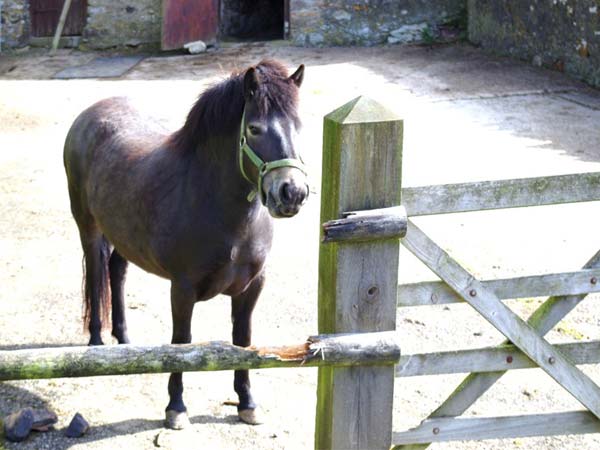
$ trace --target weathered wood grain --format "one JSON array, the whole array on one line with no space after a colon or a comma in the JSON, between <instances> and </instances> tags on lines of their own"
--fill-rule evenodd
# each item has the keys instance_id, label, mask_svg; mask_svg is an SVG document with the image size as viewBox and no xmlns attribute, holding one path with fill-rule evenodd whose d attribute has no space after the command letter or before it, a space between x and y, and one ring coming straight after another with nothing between
<instances>
[{"instance_id":1,"label":"weathered wood grain","mask_svg":"<svg viewBox=\"0 0 600 450\"><path fill-rule=\"evenodd\" d=\"M463 414L479 398L504 375L504 371L485 373L472 373L467 376L447 399L434 411L430 414L429 418L456 416ZM550 297L529 317L528 322L542 337L549 331L585 298L586 294L581 295ZM585 269L596 268L600 267L600 251L597 251L583 267ZM429 444L415 444L400 447L404 450L425 450ZM502 345L509 344L506 340Z\"/></svg>"},{"instance_id":2,"label":"weathered wood grain","mask_svg":"<svg viewBox=\"0 0 600 450\"><path fill-rule=\"evenodd\" d=\"M547 414L475 418L442 418L428 419L413 429L402 433L394 433L394 450L398 450L408 448L402 444L411 444L463 440L477 440L558 435L596 433L600 432L600 421L592 414L586 411L575 411Z\"/></svg>"},{"instance_id":3,"label":"weathered wood grain","mask_svg":"<svg viewBox=\"0 0 600 450\"><path fill-rule=\"evenodd\" d=\"M512 278L504 279L486 280L480 282L500 299L513 299L552 296L574 295L600 292L600 269L583 269L579 271ZM464 301L455 291L442 281L424 282L399 285L398 296L398 306L421 306L456 303L463 303Z\"/></svg>"},{"instance_id":4,"label":"weathered wood grain","mask_svg":"<svg viewBox=\"0 0 600 450\"><path fill-rule=\"evenodd\" d=\"M537 364L529 358L513 345L503 345L501 346L464 350L402 355L396 367L396 377L402 377L445 374L479 372L477 373L494 372L530 368L538 368ZM600 341L590 341L555 345L555 347L576 365L600 363Z\"/></svg>"},{"instance_id":5,"label":"weathered wood grain","mask_svg":"<svg viewBox=\"0 0 600 450\"><path fill-rule=\"evenodd\" d=\"M600 389L587 375L580 371L559 351L542 338L535 329L521 319L508 308L490 291L466 271L409 220L408 233L402 243L408 249L449 285L506 337L533 360L547 373L569 392L595 415L600 417Z\"/></svg>"},{"instance_id":6,"label":"weathered wood grain","mask_svg":"<svg viewBox=\"0 0 600 450\"><path fill-rule=\"evenodd\" d=\"M409 187L402 190L403 203L410 217L424 215L438 214L520 207L535 206L600 200L600 172L518 179L415 187Z\"/></svg>"},{"instance_id":7,"label":"weathered wood grain","mask_svg":"<svg viewBox=\"0 0 600 450\"><path fill-rule=\"evenodd\" d=\"M405 208L401 206L363 211L347 212L343 214L344 218L327 221L322 225L323 231L323 235L322 242L326 243L331 242L364 242L373 240L392 239L398 239L405 236L407 227L407 217Z\"/></svg>"},{"instance_id":8,"label":"weathered wood grain","mask_svg":"<svg viewBox=\"0 0 600 450\"><path fill-rule=\"evenodd\" d=\"M344 211L376 209L400 205L401 175L402 121L375 102L363 97L359 97L325 117L324 128L321 223L340 218ZM396 238L381 241L350 243L321 243L319 259L319 333L328 333L395 330L399 244ZM315 447L319 449L389 449L391 442L394 374L393 367L319 369L315 441Z\"/></svg>"},{"instance_id":9,"label":"weathered wood grain","mask_svg":"<svg viewBox=\"0 0 600 450\"><path fill-rule=\"evenodd\" d=\"M0 351L0 381L12 380L154 373L293 367L377 365L392 365L400 359L400 349L395 332L382 332L345 335L325 335L309 337L305 343L290 346L268 347L240 347L224 342L154 346L137 346L129 345L107 346L64 347Z\"/></svg>"}]
</instances>

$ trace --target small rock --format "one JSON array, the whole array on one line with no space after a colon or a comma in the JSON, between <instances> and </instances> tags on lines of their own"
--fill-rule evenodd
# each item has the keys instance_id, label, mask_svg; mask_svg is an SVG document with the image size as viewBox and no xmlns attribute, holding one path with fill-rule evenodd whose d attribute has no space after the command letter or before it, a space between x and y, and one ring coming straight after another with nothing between
<instances>
[{"instance_id":1,"label":"small rock","mask_svg":"<svg viewBox=\"0 0 600 450\"><path fill-rule=\"evenodd\" d=\"M33 409L33 419L32 430L43 432L48 431L57 421L57 415L53 412L49 410L45 409Z\"/></svg>"},{"instance_id":2,"label":"small rock","mask_svg":"<svg viewBox=\"0 0 600 450\"><path fill-rule=\"evenodd\" d=\"M72 438L77 438L83 436L89 429L89 424L83 417L80 413L76 413L70 423L65 433L66 436Z\"/></svg>"},{"instance_id":3,"label":"small rock","mask_svg":"<svg viewBox=\"0 0 600 450\"><path fill-rule=\"evenodd\" d=\"M339 21L348 21L352 18L351 14L346 11L341 10L339 11L334 12L333 16L334 18L335 19Z\"/></svg>"},{"instance_id":4,"label":"small rock","mask_svg":"<svg viewBox=\"0 0 600 450\"><path fill-rule=\"evenodd\" d=\"M188 50L191 54L197 54L205 52L207 48L206 44L203 41L199 40L201 41L196 41L184 44L184 48Z\"/></svg>"},{"instance_id":5,"label":"small rock","mask_svg":"<svg viewBox=\"0 0 600 450\"><path fill-rule=\"evenodd\" d=\"M20 442L26 439L32 429L34 421L34 414L32 408L25 408L11 414L4 419L4 431L6 439L15 442Z\"/></svg>"},{"instance_id":6,"label":"small rock","mask_svg":"<svg viewBox=\"0 0 600 450\"><path fill-rule=\"evenodd\" d=\"M537 67L541 67L542 65L542 57L539 55L535 55L532 60L532 62L533 66Z\"/></svg>"}]
</instances>

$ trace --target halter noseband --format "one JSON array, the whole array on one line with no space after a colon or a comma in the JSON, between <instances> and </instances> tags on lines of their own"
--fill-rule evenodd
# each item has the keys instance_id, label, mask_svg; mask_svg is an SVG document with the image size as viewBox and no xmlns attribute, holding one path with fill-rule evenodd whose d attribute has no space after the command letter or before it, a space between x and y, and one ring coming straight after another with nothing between
<instances>
[{"instance_id":1,"label":"halter noseband","mask_svg":"<svg viewBox=\"0 0 600 450\"><path fill-rule=\"evenodd\" d=\"M263 180L266 175L273 170L284 167L292 167L298 169L307 176L307 173L304 164L300 159L290 158L285 158L268 162L263 161L249 145L245 133L245 109L242 115L240 129L239 163L240 171L243 177L249 182L254 185L255 184L246 173L244 169L244 155L246 155L250 161L258 170L258 179L254 188L247 196L247 201L252 202L259 192L262 204L266 206L266 196L262 189Z\"/></svg>"}]
</instances>

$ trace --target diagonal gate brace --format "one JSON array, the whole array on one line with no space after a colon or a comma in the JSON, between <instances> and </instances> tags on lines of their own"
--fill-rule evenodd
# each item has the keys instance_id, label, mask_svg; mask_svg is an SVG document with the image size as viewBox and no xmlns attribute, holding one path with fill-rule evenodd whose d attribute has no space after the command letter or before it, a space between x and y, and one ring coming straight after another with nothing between
<instances>
[{"instance_id":1,"label":"diagonal gate brace","mask_svg":"<svg viewBox=\"0 0 600 450\"><path fill-rule=\"evenodd\" d=\"M578 369L560 352L539 335L534 328L525 322L500 301L493 292L486 288L463 268L414 224L409 220L407 235L401 243L407 248L472 306L487 320L521 350L595 415L600 418L600 388L586 375Z\"/></svg>"}]
</instances>

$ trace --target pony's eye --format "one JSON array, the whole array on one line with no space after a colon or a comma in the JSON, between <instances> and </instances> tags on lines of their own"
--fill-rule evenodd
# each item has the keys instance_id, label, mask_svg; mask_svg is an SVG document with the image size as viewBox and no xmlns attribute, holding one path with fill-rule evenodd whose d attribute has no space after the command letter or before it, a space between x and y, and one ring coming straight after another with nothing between
<instances>
[{"instance_id":1,"label":"pony's eye","mask_svg":"<svg viewBox=\"0 0 600 450\"><path fill-rule=\"evenodd\" d=\"M260 127L253 125L249 125L248 128L249 132L254 136L260 135L262 131L261 131Z\"/></svg>"}]
</instances>

